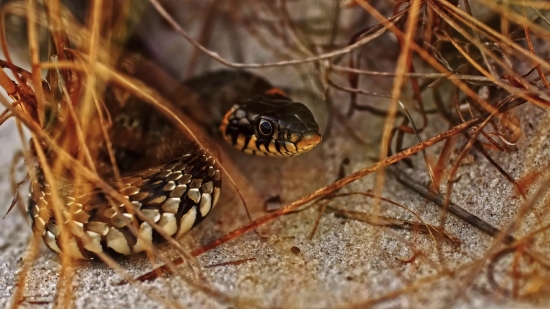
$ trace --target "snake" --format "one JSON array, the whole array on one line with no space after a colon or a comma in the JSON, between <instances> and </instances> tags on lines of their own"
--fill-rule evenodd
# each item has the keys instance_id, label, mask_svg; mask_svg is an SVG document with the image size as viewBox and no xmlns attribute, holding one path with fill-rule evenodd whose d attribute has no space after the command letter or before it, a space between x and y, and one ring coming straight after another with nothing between
<instances>
[{"instance_id":1,"label":"snake","mask_svg":"<svg viewBox=\"0 0 550 309\"><path fill-rule=\"evenodd\" d=\"M222 174L219 161L195 141L184 134L154 107L119 87L108 85L102 96L112 123L108 130L112 152L121 177L115 178L106 141L86 143L97 151L97 173L124 198L124 203L117 202L99 186L83 180L68 168L53 172L53 184L48 182L43 166L36 156L31 156L32 173L27 212L34 233L41 237L49 249L76 259L93 259L105 254L112 256L125 256L145 251L152 246L166 241L159 229L172 238L179 238L203 221L219 200L222 183ZM275 87L265 78L247 71L224 69L205 73L182 82L169 97L175 107L217 138L225 140L233 150L256 156L291 157L307 152L322 140L318 125L311 111L303 104L292 100L283 90ZM55 152L44 145L45 157L48 162L54 162ZM57 189L58 197L54 200L53 187Z\"/></svg>"}]
</instances>

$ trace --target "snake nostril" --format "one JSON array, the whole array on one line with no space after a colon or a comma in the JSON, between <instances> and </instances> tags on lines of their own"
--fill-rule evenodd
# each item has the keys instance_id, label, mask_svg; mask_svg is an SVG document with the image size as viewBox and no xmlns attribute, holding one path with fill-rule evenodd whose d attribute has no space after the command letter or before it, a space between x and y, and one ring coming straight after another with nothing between
<instances>
[{"instance_id":1,"label":"snake nostril","mask_svg":"<svg viewBox=\"0 0 550 309\"><path fill-rule=\"evenodd\" d=\"M297 146L300 151L308 151L316 145L321 142L322 138L322 136L315 130L308 130L302 134L301 139L298 143Z\"/></svg>"},{"instance_id":2,"label":"snake nostril","mask_svg":"<svg viewBox=\"0 0 550 309\"><path fill-rule=\"evenodd\" d=\"M302 134L302 139L303 139L316 142L320 142L322 138L320 134L315 130L308 130Z\"/></svg>"}]
</instances>

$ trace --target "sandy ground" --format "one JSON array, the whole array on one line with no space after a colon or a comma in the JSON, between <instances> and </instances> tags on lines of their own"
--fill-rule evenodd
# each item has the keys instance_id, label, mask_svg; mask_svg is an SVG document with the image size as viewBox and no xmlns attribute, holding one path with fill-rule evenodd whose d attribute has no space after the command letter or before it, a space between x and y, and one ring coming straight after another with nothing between
<instances>
[{"instance_id":1,"label":"sandy ground","mask_svg":"<svg viewBox=\"0 0 550 309\"><path fill-rule=\"evenodd\" d=\"M136 286L115 286L121 276L99 262L80 262L74 268L74 304L80 308L164 307L168 304L194 308L256 307L301 308L318 308L337 307L371 301L380 308L407 308L423 306L428 308L519 307L545 307L544 300L537 297L535 302L513 301L492 290L488 284L486 262L472 270L473 263L481 259L491 246L492 238L451 215L446 222L445 231L462 241L458 247L436 238L440 256L434 249L434 239L416 232L377 227L365 223L339 218L329 213L323 214L313 240L309 237L319 212L320 201L307 210L278 219L260 228L260 232L268 237L264 240L251 232L200 256L197 261L202 277L201 284L225 296L215 296L191 283L182 266L183 277L172 275ZM348 156L351 162L346 168L347 173L369 165L368 155L353 150L357 145L347 139L332 137L312 152L282 165L295 172L281 172L282 178L274 179L260 169L248 176L255 183L271 186L276 183L288 202L335 179L341 159ZM497 227L504 227L512 221L521 201L508 183L480 157L474 156L472 164L460 168L460 182L455 184L453 200ZM22 258L30 236L30 230L23 216L15 210L0 222L0 278L1 302L7 305L14 290L22 264ZM55 299L59 265L59 257L42 246L27 281L23 305L31 307L52 307ZM227 192L209 219L180 241L189 248L200 246L247 222L242 206ZM519 145L517 153L493 155L515 178L546 163L546 155L532 151L548 149L546 139L525 139ZM418 213L426 222L437 224L440 218L440 209L406 190L388 176L384 196L395 200ZM7 125L1 129L3 144L11 147L2 149L2 202L5 210L11 199L7 183L7 172L11 155L19 143ZM331 200L328 205L344 209L372 212L372 201L361 196ZM134 276L144 273L152 267L144 254L117 260L121 267ZM515 235L525 234L548 221L545 215L539 224L530 213ZM416 220L410 213L382 203L383 214L402 219ZM344 192L363 191L373 188L373 177L367 177L346 187ZM532 108L522 108L527 121L539 117L542 123L535 128L545 129L548 119L547 115ZM254 217L261 216L262 208L250 202ZM169 257L175 257L175 251L164 245L161 252ZM416 173L415 178L422 182L427 182L426 175ZM415 253L421 253L415 260L407 262ZM232 266L223 263L242 261Z\"/></svg>"}]
</instances>

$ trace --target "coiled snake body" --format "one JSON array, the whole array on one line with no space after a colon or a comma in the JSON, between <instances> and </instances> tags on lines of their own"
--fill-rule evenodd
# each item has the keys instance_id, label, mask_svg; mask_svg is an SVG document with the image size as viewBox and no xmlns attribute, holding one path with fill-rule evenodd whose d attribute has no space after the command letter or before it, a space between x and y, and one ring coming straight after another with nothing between
<instances>
[{"instance_id":1,"label":"coiled snake body","mask_svg":"<svg viewBox=\"0 0 550 309\"><path fill-rule=\"evenodd\" d=\"M98 150L100 175L128 201L124 204L116 203L100 188L84 181L77 181L72 173L58 173L54 176L60 203L54 210L53 186L46 181L43 168L38 160L33 161L35 174L31 179L31 191L28 206L28 213L35 233L39 233L47 246L55 252L67 254L77 259L92 259L98 254L127 255L145 251L149 245L162 241L163 237L151 225L156 224L168 235L176 238L186 233L202 221L216 204L220 195L222 176L216 159L180 132L151 106L115 87L108 87L104 96L113 124L109 131L118 168L122 175L119 182L114 180L106 145L99 142ZM322 140L312 113L302 104L291 101L283 92L273 87L264 79L244 71L217 71L186 81L173 95L175 105L183 112L207 128L218 128L224 139L241 151L250 154L274 156L293 156L309 150ZM50 159L54 156L46 147L46 157ZM65 242L61 241L61 230L65 230Z\"/></svg>"}]
</instances>

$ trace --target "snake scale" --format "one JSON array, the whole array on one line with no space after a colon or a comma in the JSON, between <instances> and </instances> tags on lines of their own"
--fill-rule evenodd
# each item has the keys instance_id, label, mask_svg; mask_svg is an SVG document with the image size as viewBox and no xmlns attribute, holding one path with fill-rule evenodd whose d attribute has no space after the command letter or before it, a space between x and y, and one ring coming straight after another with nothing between
<instances>
[{"instance_id":1,"label":"snake scale","mask_svg":"<svg viewBox=\"0 0 550 309\"><path fill-rule=\"evenodd\" d=\"M39 234L51 250L79 259L94 259L98 254L128 255L144 251L151 245L161 242L165 239L154 229L153 223L171 237L180 237L202 221L217 203L220 195L222 177L217 160L192 140L183 134L153 107L125 91L114 86L107 86L103 98L112 122L108 132L117 166L122 176L119 181L115 180L106 142L97 142L98 173L126 199L127 203L117 203L102 189L77 177L67 168L54 172L55 186L47 182L43 167L37 158L33 158L30 195L27 212L34 232ZM214 134L221 137L242 152L255 155L289 157L308 151L321 141L318 126L311 112L305 105L293 101L282 91L274 87L265 79L245 71L220 70L186 80L170 97L178 109ZM55 154L44 145L47 160L53 162ZM59 199L54 200L53 187L57 188ZM61 235L63 229L65 237L63 242Z\"/></svg>"}]
</instances>

